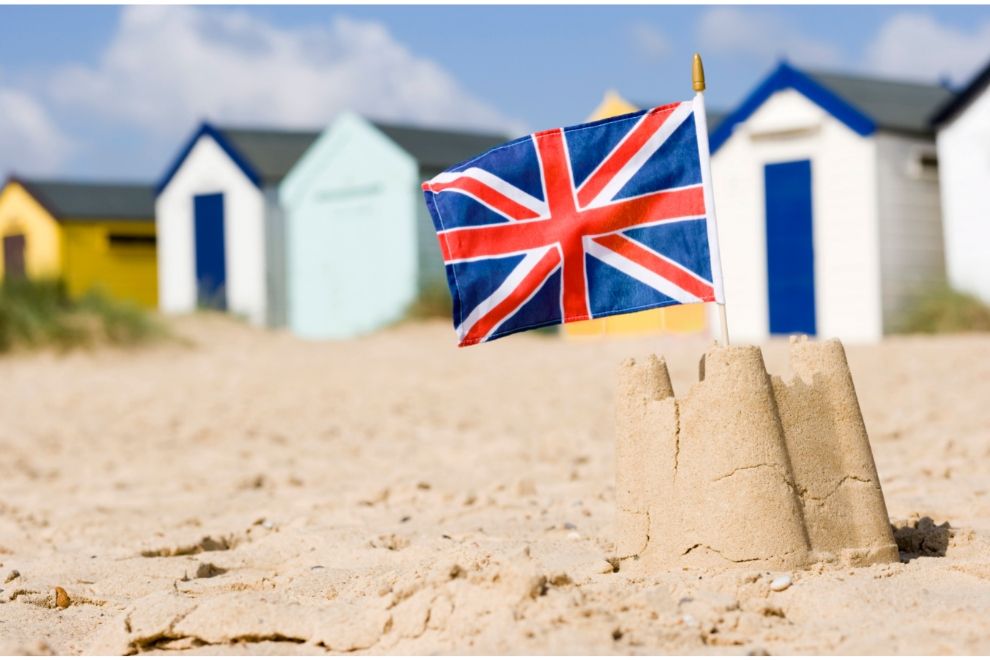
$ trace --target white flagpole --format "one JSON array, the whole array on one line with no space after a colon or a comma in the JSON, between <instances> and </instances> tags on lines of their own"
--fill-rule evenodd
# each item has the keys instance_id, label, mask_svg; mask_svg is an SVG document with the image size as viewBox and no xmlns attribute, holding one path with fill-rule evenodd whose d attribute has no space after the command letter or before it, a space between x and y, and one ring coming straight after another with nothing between
<instances>
[{"instance_id":1,"label":"white flagpole","mask_svg":"<svg viewBox=\"0 0 990 660\"><path fill-rule=\"evenodd\" d=\"M712 274L716 295L716 303L719 311L722 343L725 347L730 344L724 297L721 262L714 200L711 177L710 156L708 140L707 118L705 108L704 93L706 86L702 61L699 53L693 54L692 79L693 88L696 93L694 100L695 118L701 161L701 171L708 229L709 248L712 264Z\"/></svg>"}]
</instances>

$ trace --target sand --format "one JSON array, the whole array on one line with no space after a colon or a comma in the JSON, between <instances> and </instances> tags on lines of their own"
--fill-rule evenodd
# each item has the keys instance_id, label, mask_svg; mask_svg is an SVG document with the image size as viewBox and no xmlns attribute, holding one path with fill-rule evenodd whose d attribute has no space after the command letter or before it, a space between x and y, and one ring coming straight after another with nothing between
<instances>
[{"instance_id":1,"label":"sand","mask_svg":"<svg viewBox=\"0 0 990 660\"><path fill-rule=\"evenodd\" d=\"M900 562L857 567L819 562L803 569L701 568L642 574L616 566L614 411L616 368L627 357L665 356L674 391L683 394L695 383L705 341L676 339L575 343L537 336L519 336L460 350L446 322L404 326L352 343L313 343L215 318L198 318L177 325L192 343L141 350L19 355L0 361L0 653L654 653L990 653L990 336L890 339L879 345L845 347L888 508L902 550ZM768 372L791 378L786 341L762 347Z\"/></svg>"},{"instance_id":2,"label":"sand","mask_svg":"<svg viewBox=\"0 0 990 660\"><path fill-rule=\"evenodd\" d=\"M817 563L852 566L899 561L898 547L894 539L861 410L842 345L836 340L817 342L794 336L790 342L790 364L795 376L787 380L768 374L759 346L710 347L701 360L699 381L681 396L675 396L664 360L653 355L641 364L629 358L620 368L616 412L616 547L621 569L653 576L676 569L744 567L752 569L808 568Z\"/></svg>"}]
</instances>

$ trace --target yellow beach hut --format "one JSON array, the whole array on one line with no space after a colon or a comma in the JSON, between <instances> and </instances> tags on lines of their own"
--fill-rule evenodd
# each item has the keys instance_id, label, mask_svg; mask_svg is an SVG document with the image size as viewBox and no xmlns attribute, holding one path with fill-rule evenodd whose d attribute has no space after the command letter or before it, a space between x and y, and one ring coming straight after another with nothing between
<instances>
[{"instance_id":1,"label":"yellow beach hut","mask_svg":"<svg viewBox=\"0 0 990 660\"><path fill-rule=\"evenodd\" d=\"M704 331L708 326L704 304L688 304L596 319L568 324L564 326L564 331L568 337L594 337L604 335L642 335L662 333L692 333ZM593 121L639 111L642 107L627 100L614 90L608 90L600 103L586 120ZM709 112L709 130L718 121Z\"/></svg>"},{"instance_id":2,"label":"yellow beach hut","mask_svg":"<svg viewBox=\"0 0 990 660\"><path fill-rule=\"evenodd\" d=\"M62 279L70 297L78 297L92 290L100 290L108 296L153 309L157 303L156 239L154 217L154 188L150 185L37 180L12 177L0 191L0 278Z\"/></svg>"}]
</instances>

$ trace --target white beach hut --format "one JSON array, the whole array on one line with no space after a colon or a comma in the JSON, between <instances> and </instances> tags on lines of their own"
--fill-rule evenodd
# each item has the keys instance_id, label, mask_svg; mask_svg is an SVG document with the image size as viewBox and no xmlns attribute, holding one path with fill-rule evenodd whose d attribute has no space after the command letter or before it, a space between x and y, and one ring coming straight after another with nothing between
<instances>
[{"instance_id":1,"label":"white beach hut","mask_svg":"<svg viewBox=\"0 0 990 660\"><path fill-rule=\"evenodd\" d=\"M971 293L990 303L990 172L990 62L962 91L936 114L934 121L937 128L937 145L941 184L946 260L949 280L954 288Z\"/></svg>"},{"instance_id":2,"label":"white beach hut","mask_svg":"<svg viewBox=\"0 0 990 660\"><path fill-rule=\"evenodd\" d=\"M205 123L191 137L158 185L155 210L158 236L159 308L166 313L187 313L201 306L220 308L245 317L254 324L282 325L285 318L284 239L276 189L281 180L320 133L313 131L260 130L218 127Z\"/></svg>"},{"instance_id":3,"label":"white beach hut","mask_svg":"<svg viewBox=\"0 0 990 660\"><path fill-rule=\"evenodd\" d=\"M729 320L733 338L757 342L775 334L803 333L852 341L874 341L893 329L914 295L945 279L937 161L929 118L952 94L939 86L802 71L782 62L713 132L711 140L713 174Z\"/></svg>"}]
</instances>

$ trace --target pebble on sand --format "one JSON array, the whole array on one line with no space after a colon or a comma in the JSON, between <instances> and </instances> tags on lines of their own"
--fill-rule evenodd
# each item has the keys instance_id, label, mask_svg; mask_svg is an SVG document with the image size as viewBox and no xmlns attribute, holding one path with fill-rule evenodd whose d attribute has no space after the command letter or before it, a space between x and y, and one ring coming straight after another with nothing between
<instances>
[{"instance_id":1,"label":"pebble on sand","mask_svg":"<svg viewBox=\"0 0 990 660\"><path fill-rule=\"evenodd\" d=\"M604 559L600 561L595 563L594 568L594 572L601 574L609 574L615 572L615 565L611 562Z\"/></svg>"},{"instance_id":2,"label":"pebble on sand","mask_svg":"<svg viewBox=\"0 0 990 660\"><path fill-rule=\"evenodd\" d=\"M792 585L792 579L790 575L784 574L773 579L770 584L770 589L777 592L784 591Z\"/></svg>"},{"instance_id":3,"label":"pebble on sand","mask_svg":"<svg viewBox=\"0 0 990 660\"><path fill-rule=\"evenodd\" d=\"M59 586L55 586L55 604L58 609L65 609L71 605L71 599L65 590Z\"/></svg>"}]
</instances>

